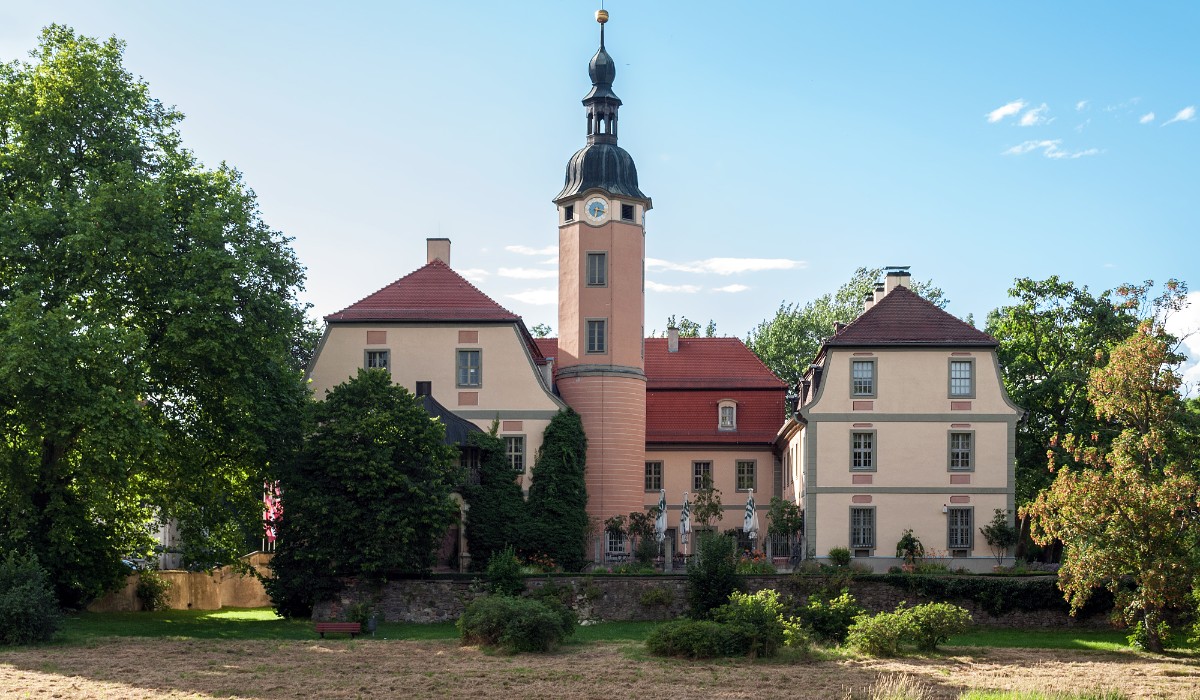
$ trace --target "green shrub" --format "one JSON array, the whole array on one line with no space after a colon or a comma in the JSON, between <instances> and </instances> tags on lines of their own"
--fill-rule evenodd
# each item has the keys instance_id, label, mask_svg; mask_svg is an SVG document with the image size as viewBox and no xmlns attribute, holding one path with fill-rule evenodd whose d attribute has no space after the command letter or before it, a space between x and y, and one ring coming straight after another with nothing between
<instances>
[{"instance_id":1,"label":"green shrub","mask_svg":"<svg viewBox=\"0 0 1200 700\"><path fill-rule=\"evenodd\" d=\"M865 614L857 616L847 633L847 645L866 655L887 657L895 656L899 651L902 640L911 634L911 622L902 605L896 612L882 612L872 616Z\"/></svg>"},{"instance_id":2,"label":"green shrub","mask_svg":"<svg viewBox=\"0 0 1200 700\"><path fill-rule=\"evenodd\" d=\"M523 651L544 652L553 650L567 637L574 634L577 622L573 613L560 603L551 599L540 601L501 595L492 595L477 599L469 604L457 623L462 643L497 647L514 653Z\"/></svg>"},{"instance_id":3,"label":"green shrub","mask_svg":"<svg viewBox=\"0 0 1200 700\"><path fill-rule=\"evenodd\" d=\"M673 591L666 587L655 587L644 590L639 598L639 602L643 607L650 608L660 608L664 613L671 605L674 601L675 596Z\"/></svg>"},{"instance_id":4,"label":"green shrub","mask_svg":"<svg viewBox=\"0 0 1200 700\"><path fill-rule=\"evenodd\" d=\"M49 576L33 554L23 555L10 552L0 562L0 644L7 645L26 644L49 641L60 626L62 618Z\"/></svg>"},{"instance_id":5,"label":"green shrub","mask_svg":"<svg viewBox=\"0 0 1200 700\"><path fill-rule=\"evenodd\" d=\"M708 620L678 620L657 626L645 641L650 653L658 656L681 657L694 659L747 656L752 649L754 632L751 628L741 625L720 623Z\"/></svg>"},{"instance_id":6,"label":"green shrub","mask_svg":"<svg viewBox=\"0 0 1200 700\"><path fill-rule=\"evenodd\" d=\"M659 556L661 548L660 544L655 537L644 537L639 540L636 548L634 551L634 561L639 564L653 568L655 558Z\"/></svg>"},{"instance_id":7,"label":"green shrub","mask_svg":"<svg viewBox=\"0 0 1200 700\"><path fill-rule=\"evenodd\" d=\"M851 553L848 548L840 547L836 547L829 550L828 557L831 564L838 567L844 567L849 566L851 559Z\"/></svg>"},{"instance_id":8,"label":"green shrub","mask_svg":"<svg viewBox=\"0 0 1200 700\"><path fill-rule=\"evenodd\" d=\"M713 617L717 622L744 627L752 631L752 635L749 655L753 657L767 657L775 655L785 641L785 628L783 620L783 606L776 591L765 589L753 594L735 592L730 595L729 602L713 611Z\"/></svg>"},{"instance_id":9,"label":"green shrub","mask_svg":"<svg viewBox=\"0 0 1200 700\"><path fill-rule=\"evenodd\" d=\"M785 617L782 621L784 629L784 645L790 648L808 650L811 645L811 638L808 630L805 626L799 619L792 617Z\"/></svg>"},{"instance_id":10,"label":"green shrub","mask_svg":"<svg viewBox=\"0 0 1200 700\"><path fill-rule=\"evenodd\" d=\"M138 572L138 582L136 588L136 596L141 604L143 610L151 611L165 609L169 600L167 594L172 582L166 581L156 570L143 570Z\"/></svg>"},{"instance_id":11,"label":"green shrub","mask_svg":"<svg viewBox=\"0 0 1200 700\"><path fill-rule=\"evenodd\" d=\"M826 642L841 643L845 642L848 631L857 616L862 615L864 611L847 589L843 588L838 596L834 596L821 592L810 595L806 603L799 611L798 618L819 640Z\"/></svg>"},{"instance_id":12,"label":"green shrub","mask_svg":"<svg viewBox=\"0 0 1200 700\"><path fill-rule=\"evenodd\" d=\"M735 541L729 536L705 533L698 537L696 552L689 562L687 569L687 588L691 618L702 619L710 617L712 611L728 602L730 594L738 590L741 581L736 571Z\"/></svg>"},{"instance_id":13,"label":"green shrub","mask_svg":"<svg viewBox=\"0 0 1200 700\"><path fill-rule=\"evenodd\" d=\"M904 560L906 564L916 564L925 558L925 551L923 545L915 535L911 529L906 529L897 543L896 548L896 557Z\"/></svg>"},{"instance_id":14,"label":"green shrub","mask_svg":"<svg viewBox=\"0 0 1200 700\"><path fill-rule=\"evenodd\" d=\"M521 594L525 589L525 583L521 563L511 545L493 553L488 562L485 572L485 578L490 592L500 595L515 596Z\"/></svg>"},{"instance_id":15,"label":"green shrub","mask_svg":"<svg viewBox=\"0 0 1200 700\"><path fill-rule=\"evenodd\" d=\"M935 651L939 644L946 642L950 636L963 633L968 629L972 621L970 613L965 609L949 603L928 603L905 610L912 627L912 637L918 650L927 651Z\"/></svg>"}]
</instances>

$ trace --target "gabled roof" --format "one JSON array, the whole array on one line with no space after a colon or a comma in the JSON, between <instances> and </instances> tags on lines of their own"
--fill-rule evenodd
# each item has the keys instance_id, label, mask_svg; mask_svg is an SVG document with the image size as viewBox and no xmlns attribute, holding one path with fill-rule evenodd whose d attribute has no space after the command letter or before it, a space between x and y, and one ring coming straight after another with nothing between
<instances>
[{"instance_id":1,"label":"gabled roof","mask_svg":"<svg viewBox=\"0 0 1200 700\"><path fill-rule=\"evenodd\" d=\"M769 447L774 441L785 416L786 393L782 385L772 391L727 389L711 390L648 389L646 396L646 444L757 444ZM718 402L728 399L736 402L736 430L722 430L718 428Z\"/></svg>"},{"instance_id":2,"label":"gabled roof","mask_svg":"<svg viewBox=\"0 0 1200 700\"><path fill-rule=\"evenodd\" d=\"M979 346L994 347L999 344L993 337L948 313L904 286L897 286L856 319L824 342L824 347L913 346Z\"/></svg>"},{"instance_id":3,"label":"gabled roof","mask_svg":"<svg viewBox=\"0 0 1200 700\"><path fill-rule=\"evenodd\" d=\"M673 353L668 351L668 338L646 338L645 343L645 371L648 381L647 389L786 389L786 384L772 372L737 338L680 338L678 350Z\"/></svg>"},{"instance_id":4,"label":"gabled roof","mask_svg":"<svg viewBox=\"0 0 1200 700\"><path fill-rule=\"evenodd\" d=\"M324 317L327 322L451 321L486 321L513 322L522 320L519 316L502 307L439 259L435 260L342 310Z\"/></svg>"}]
</instances>

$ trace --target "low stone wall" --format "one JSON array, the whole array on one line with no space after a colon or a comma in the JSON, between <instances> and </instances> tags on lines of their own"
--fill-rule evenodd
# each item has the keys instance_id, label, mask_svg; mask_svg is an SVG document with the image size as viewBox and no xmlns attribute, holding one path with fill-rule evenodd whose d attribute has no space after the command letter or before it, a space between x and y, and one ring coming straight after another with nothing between
<instances>
[{"instance_id":1,"label":"low stone wall","mask_svg":"<svg viewBox=\"0 0 1200 700\"><path fill-rule=\"evenodd\" d=\"M683 615L687 609L686 577L681 575L623 576L589 576L528 577L525 587L531 591L548 586L558 590L563 599L578 613L581 620L618 621L668 619ZM360 602L371 603L384 621L430 623L456 620L470 602L483 593L479 582L461 578L432 578L428 579L390 581L378 590L351 582L337 600L320 604L313 610L315 620L335 620L344 618L350 606ZM969 600L948 600L970 611L977 625L1006 628L1102 627L1108 624L1103 615L1075 618L1056 610L1015 611L994 617L981 605ZM893 609L902 602L914 604L939 601L882 582L856 578L849 583L850 591L864 608L873 612ZM752 592L770 587L788 595L794 588L790 576L746 576L747 587ZM657 588L666 593L647 594Z\"/></svg>"},{"instance_id":2,"label":"low stone wall","mask_svg":"<svg viewBox=\"0 0 1200 700\"><path fill-rule=\"evenodd\" d=\"M158 575L170 584L167 590L167 609L179 609L216 610L225 607L241 607L250 608L271 606L271 601L258 577L235 571L232 567L223 567L212 572L193 572L177 570L157 571ZM143 608L136 594L139 574L135 573L128 577L124 586L118 590L110 593L89 605L88 610L94 612L113 612L138 611ZM272 555L261 553L255 553L242 559L261 573L266 573L266 564Z\"/></svg>"}]
</instances>

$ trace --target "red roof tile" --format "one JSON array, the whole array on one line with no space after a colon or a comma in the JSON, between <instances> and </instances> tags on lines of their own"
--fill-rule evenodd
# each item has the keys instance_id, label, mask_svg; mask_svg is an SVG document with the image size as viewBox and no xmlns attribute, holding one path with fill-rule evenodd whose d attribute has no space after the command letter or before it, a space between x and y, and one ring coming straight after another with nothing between
<instances>
[{"instance_id":1,"label":"red roof tile","mask_svg":"<svg viewBox=\"0 0 1200 700\"><path fill-rule=\"evenodd\" d=\"M543 356L549 358L556 358L558 343L557 338L535 338L534 342L537 347Z\"/></svg>"},{"instance_id":2,"label":"red roof tile","mask_svg":"<svg viewBox=\"0 0 1200 700\"><path fill-rule=\"evenodd\" d=\"M664 338L646 338L645 343L645 370L648 380L648 389L684 388L695 389L707 388L750 389L786 389L785 383L775 375L738 338L680 338L678 352L668 352L668 340Z\"/></svg>"},{"instance_id":3,"label":"red roof tile","mask_svg":"<svg viewBox=\"0 0 1200 700\"><path fill-rule=\"evenodd\" d=\"M344 309L325 317L325 321L521 321L520 317L504 308L474 286L442 261L437 259Z\"/></svg>"},{"instance_id":4,"label":"red roof tile","mask_svg":"<svg viewBox=\"0 0 1200 700\"><path fill-rule=\"evenodd\" d=\"M824 346L874 346L887 345L910 346L998 346L997 341L991 336L939 308L906 287L896 287L844 328L826 341Z\"/></svg>"},{"instance_id":5,"label":"red roof tile","mask_svg":"<svg viewBox=\"0 0 1200 700\"><path fill-rule=\"evenodd\" d=\"M647 419L646 444L683 443L749 444L756 443L764 445L772 444L785 418L785 392L781 385L777 390L647 390ZM718 430L718 401L731 398L737 402L736 415L737 430Z\"/></svg>"}]
</instances>

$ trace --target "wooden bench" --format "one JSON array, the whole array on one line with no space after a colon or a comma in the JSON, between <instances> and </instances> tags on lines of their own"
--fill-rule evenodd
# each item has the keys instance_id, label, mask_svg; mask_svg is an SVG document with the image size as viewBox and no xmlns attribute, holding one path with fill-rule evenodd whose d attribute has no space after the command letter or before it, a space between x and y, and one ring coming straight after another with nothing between
<instances>
[{"instance_id":1,"label":"wooden bench","mask_svg":"<svg viewBox=\"0 0 1200 700\"><path fill-rule=\"evenodd\" d=\"M348 633L352 639L357 634L361 632L361 623L357 622L315 622L316 630L323 639L326 632L333 632Z\"/></svg>"}]
</instances>

